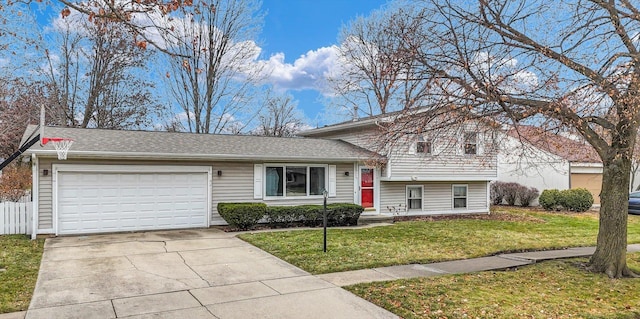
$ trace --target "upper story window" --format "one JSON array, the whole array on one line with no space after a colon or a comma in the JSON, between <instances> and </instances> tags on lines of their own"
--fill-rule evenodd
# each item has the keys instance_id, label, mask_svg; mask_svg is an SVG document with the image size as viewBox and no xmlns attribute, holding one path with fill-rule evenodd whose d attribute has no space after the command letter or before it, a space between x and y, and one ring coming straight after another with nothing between
<instances>
[{"instance_id":1,"label":"upper story window","mask_svg":"<svg viewBox=\"0 0 640 319\"><path fill-rule=\"evenodd\" d=\"M464 134L464 154L473 155L478 154L477 134L478 133L472 132L468 132Z\"/></svg>"},{"instance_id":2,"label":"upper story window","mask_svg":"<svg viewBox=\"0 0 640 319\"><path fill-rule=\"evenodd\" d=\"M425 139L423 136L419 136L416 145L416 153L421 154L432 154L432 141L430 140Z\"/></svg>"},{"instance_id":3,"label":"upper story window","mask_svg":"<svg viewBox=\"0 0 640 319\"><path fill-rule=\"evenodd\" d=\"M326 167L322 166L276 165L267 165L265 172L265 193L267 197L294 197L323 195L323 191L327 189L326 172Z\"/></svg>"}]
</instances>

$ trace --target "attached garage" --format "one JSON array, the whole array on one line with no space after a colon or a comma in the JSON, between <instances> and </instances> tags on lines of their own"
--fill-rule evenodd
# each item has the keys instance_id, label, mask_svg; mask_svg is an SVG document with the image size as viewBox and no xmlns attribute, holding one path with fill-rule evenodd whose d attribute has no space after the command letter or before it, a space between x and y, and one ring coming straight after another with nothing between
<instances>
[{"instance_id":1,"label":"attached garage","mask_svg":"<svg viewBox=\"0 0 640 319\"><path fill-rule=\"evenodd\" d=\"M53 191L54 225L55 233L59 235L112 232L155 230L209 227L211 195L211 168L204 166L158 166L120 165L71 165L59 164L53 166Z\"/></svg>"},{"instance_id":2,"label":"attached garage","mask_svg":"<svg viewBox=\"0 0 640 319\"><path fill-rule=\"evenodd\" d=\"M593 196L594 200L594 204L600 204L600 195L602 184L602 173L576 173L572 172L570 176L570 188L574 189L577 188L584 188L588 190Z\"/></svg>"}]
</instances>

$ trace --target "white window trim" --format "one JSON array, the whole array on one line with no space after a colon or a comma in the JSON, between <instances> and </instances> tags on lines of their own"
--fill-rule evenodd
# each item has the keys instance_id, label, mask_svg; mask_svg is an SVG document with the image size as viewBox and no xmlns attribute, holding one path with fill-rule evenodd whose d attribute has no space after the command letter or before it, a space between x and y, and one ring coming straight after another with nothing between
<instances>
[{"instance_id":1,"label":"white window trim","mask_svg":"<svg viewBox=\"0 0 640 319\"><path fill-rule=\"evenodd\" d=\"M325 170L325 189L329 192L330 183L329 178L329 164L318 164L310 163L312 164L300 163L263 163L262 181L262 188L263 200L268 201L286 200L307 199L320 199L324 197L322 194L320 195L292 196L288 197L286 195L286 183L283 187L283 196L267 196L266 187L266 173L268 167L282 167L285 174L286 174L286 166L295 167L307 167L307 176L309 176L309 167L323 167ZM307 180L306 187L306 191L308 195L310 184Z\"/></svg>"},{"instance_id":2,"label":"white window trim","mask_svg":"<svg viewBox=\"0 0 640 319\"><path fill-rule=\"evenodd\" d=\"M406 211L422 211L424 208L424 185L406 185L405 190L405 197ZM421 204L419 209L410 209L409 206L409 188L420 188L420 195L421 193L420 200Z\"/></svg>"},{"instance_id":3,"label":"white window trim","mask_svg":"<svg viewBox=\"0 0 640 319\"><path fill-rule=\"evenodd\" d=\"M452 210L457 210L455 211L462 210L468 210L469 206L469 189L468 184L452 184L451 193L452 196L451 205ZM463 208L459 207L455 208L455 201L456 197L454 194L455 187L465 187L466 189L466 197L465 195L466 203L466 207ZM459 197L457 198L461 198L463 197Z\"/></svg>"},{"instance_id":4,"label":"white window trim","mask_svg":"<svg viewBox=\"0 0 640 319\"><path fill-rule=\"evenodd\" d=\"M463 155L468 156L475 156L480 155L479 142L479 136L480 134L476 131L465 131L463 134L462 153ZM475 153L466 153L466 147L467 143L466 136L468 134L475 134Z\"/></svg>"}]
</instances>

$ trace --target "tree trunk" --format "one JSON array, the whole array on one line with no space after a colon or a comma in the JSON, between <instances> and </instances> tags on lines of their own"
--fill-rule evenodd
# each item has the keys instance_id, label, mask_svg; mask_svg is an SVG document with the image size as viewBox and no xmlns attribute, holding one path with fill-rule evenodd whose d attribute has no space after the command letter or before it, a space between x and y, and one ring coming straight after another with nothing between
<instances>
[{"instance_id":1,"label":"tree trunk","mask_svg":"<svg viewBox=\"0 0 640 319\"><path fill-rule=\"evenodd\" d=\"M626 263L627 241L628 187L630 178L631 162L629 157L619 155L603 161L603 176L599 222L599 230L597 240L597 247L589 262L589 268L595 272L605 273L612 278L619 278L633 276Z\"/></svg>"}]
</instances>

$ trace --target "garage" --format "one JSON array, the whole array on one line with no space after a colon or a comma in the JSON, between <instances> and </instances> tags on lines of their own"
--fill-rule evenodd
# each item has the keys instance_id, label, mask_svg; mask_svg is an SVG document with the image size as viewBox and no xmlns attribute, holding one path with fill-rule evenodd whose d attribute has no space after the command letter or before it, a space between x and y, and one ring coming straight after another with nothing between
<instances>
[{"instance_id":1,"label":"garage","mask_svg":"<svg viewBox=\"0 0 640 319\"><path fill-rule=\"evenodd\" d=\"M54 216L56 216L56 235L133 231L208 227L210 207L210 167L155 166L93 165L57 165L54 169Z\"/></svg>"},{"instance_id":2,"label":"garage","mask_svg":"<svg viewBox=\"0 0 640 319\"><path fill-rule=\"evenodd\" d=\"M594 204L600 204L600 195L602 184L602 173L576 173L572 172L570 179L570 188L574 189L577 188L584 188L588 190L593 196Z\"/></svg>"}]
</instances>

